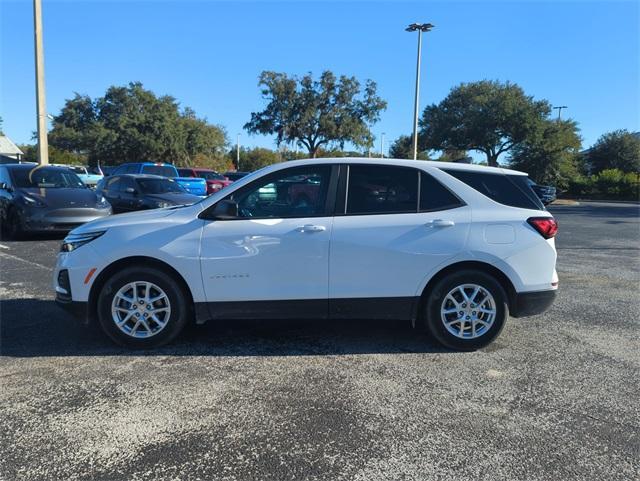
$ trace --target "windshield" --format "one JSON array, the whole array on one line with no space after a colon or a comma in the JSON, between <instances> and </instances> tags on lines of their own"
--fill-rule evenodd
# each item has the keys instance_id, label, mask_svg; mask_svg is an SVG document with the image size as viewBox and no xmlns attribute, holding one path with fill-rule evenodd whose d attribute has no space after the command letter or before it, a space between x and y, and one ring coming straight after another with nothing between
<instances>
[{"instance_id":1,"label":"windshield","mask_svg":"<svg viewBox=\"0 0 640 481\"><path fill-rule=\"evenodd\" d=\"M197 176L206 180L226 180L224 176L214 171L197 171Z\"/></svg>"},{"instance_id":2,"label":"windshield","mask_svg":"<svg viewBox=\"0 0 640 481\"><path fill-rule=\"evenodd\" d=\"M177 176L175 168L171 166L157 165L144 165L141 173L149 174L158 175L160 176L172 178Z\"/></svg>"},{"instance_id":3,"label":"windshield","mask_svg":"<svg viewBox=\"0 0 640 481\"><path fill-rule=\"evenodd\" d=\"M185 189L174 181L167 179L138 179L138 182L143 192L147 194L183 193L188 193Z\"/></svg>"},{"instance_id":4,"label":"windshield","mask_svg":"<svg viewBox=\"0 0 640 481\"><path fill-rule=\"evenodd\" d=\"M85 188L86 186L78 176L70 170L65 168L45 167L36 167L32 169L13 169L12 173L16 186L20 188Z\"/></svg>"}]
</instances>

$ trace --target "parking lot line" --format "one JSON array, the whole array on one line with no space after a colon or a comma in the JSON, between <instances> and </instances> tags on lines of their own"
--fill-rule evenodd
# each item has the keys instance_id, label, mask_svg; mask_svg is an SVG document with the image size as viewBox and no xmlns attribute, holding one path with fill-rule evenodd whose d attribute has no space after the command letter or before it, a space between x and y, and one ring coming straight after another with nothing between
<instances>
[{"instance_id":1,"label":"parking lot line","mask_svg":"<svg viewBox=\"0 0 640 481\"><path fill-rule=\"evenodd\" d=\"M20 261L33 266L49 271L52 269L51 268L35 262L29 261L13 255L1 252L0 253L0 257L2 257Z\"/></svg>"}]
</instances>

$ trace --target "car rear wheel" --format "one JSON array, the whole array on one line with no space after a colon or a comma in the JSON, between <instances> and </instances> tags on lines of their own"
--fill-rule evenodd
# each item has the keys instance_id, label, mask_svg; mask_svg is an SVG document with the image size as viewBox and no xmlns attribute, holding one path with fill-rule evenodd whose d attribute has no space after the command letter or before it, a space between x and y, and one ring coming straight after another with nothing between
<instances>
[{"instance_id":1,"label":"car rear wheel","mask_svg":"<svg viewBox=\"0 0 640 481\"><path fill-rule=\"evenodd\" d=\"M153 348L169 343L181 332L188 320L191 309L189 298L180 285L170 275L159 269L144 267L131 267L116 274L107 281L101 291L98 301L98 317L101 327L110 338L120 345L138 349Z\"/></svg>"},{"instance_id":2,"label":"car rear wheel","mask_svg":"<svg viewBox=\"0 0 640 481\"><path fill-rule=\"evenodd\" d=\"M487 346L499 335L508 317L508 307L506 293L498 281L492 276L481 271L465 270L449 274L438 282L431 291L426 303L423 315L425 326L430 335L442 344L453 349L467 351L475 350Z\"/></svg>"}]
</instances>

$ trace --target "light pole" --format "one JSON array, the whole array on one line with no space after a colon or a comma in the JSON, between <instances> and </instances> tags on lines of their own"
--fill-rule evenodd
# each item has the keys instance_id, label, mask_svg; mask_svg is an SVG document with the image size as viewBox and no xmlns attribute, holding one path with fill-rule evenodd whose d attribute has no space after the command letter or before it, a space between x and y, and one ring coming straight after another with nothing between
<instances>
[{"instance_id":1,"label":"light pole","mask_svg":"<svg viewBox=\"0 0 640 481\"><path fill-rule=\"evenodd\" d=\"M34 16L34 32L35 54L36 90L37 114L38 157L38 162L42 165L47 165L49 161L47 130L47 120L45 92L43 43L42 32L42 13L41 0L33 0Z\"/></svg>"},{"instance_id":2,"label":"light pole","mask_svg":"<svg viewBox=\"0 0 640 481\"><path fill-rule=\"evenodd\" d=\"M556 120L560 121L561 119L561 111L564 109L569 108L566 106L554 106L553 108L554 110L558 110L558 119Z\"/></svg>"},{"instance_id":3,"label":"light pole","mask_svg":"<svg viewBox=\"0 0 640 481\"><path fill-rule=\"evenodd\" d=\"M240 172L240 134L239 132L237 135L237 140L236 159L236 170Z\"/></svg>"},{"instance_id":4,"label":"light pole","mask_svg":"<svg viewBox=\"0 0 640 481\"><path fill-rule=\"evenodd\" d=\"M382 132L381 137L380 155L381 158L384 158L384 138L386 134L385 132Z\"/></svg>"},{"instance_id":5,"label":"light pole","mask_svg":"<svg viewBox=\"0 0 640 481\"><path fill-rule=\"evenodd\" d=\"M424 24L414 23L408 26L405 30L409 32L418 31L418 51L417 55L416 78L413 127L413 159L417 160L418 138L417 133L418 123L419 91L421 57L422 33L427 32L434 28L435 26L429 23Z\"/></svg>"}]
</instances>

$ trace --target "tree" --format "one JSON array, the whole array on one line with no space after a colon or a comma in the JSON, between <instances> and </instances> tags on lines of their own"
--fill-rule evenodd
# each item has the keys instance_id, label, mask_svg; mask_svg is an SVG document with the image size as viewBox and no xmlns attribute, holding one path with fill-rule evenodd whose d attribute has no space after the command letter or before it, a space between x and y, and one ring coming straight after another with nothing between
<instances>
[{"instance_id":1,"label":"tree","mask_svg":"<svg viewBox=\"0 0 640 481\"><path fill-rule=\"evenodd\" d=\"M360 82L354 77L342 76L338 79L331 71L324 71L318 80L313 80L311 73L300 78L270 71L263 71L259 78L258 86L262 86L262 97L269 102L262 112L252 112L250 121L243 127L250 132L269 135L276 134L276 145L295 143L303 145L314 158L321 147L328 148L339 146L342 150L347 142L367 148L371 148L373 140L369 127L376 123L387 104L376 94L377 88L375 82L367 79L362 96Z\"/></svg>"},{"instance_id":2,"label":"tree","mask_svg":"<svg viewBox=\"0 0 640 481\"><path fill-rule=\"evenodd\" d=\"M538 131L527 140L517 145L512 149L510 157L510 167L527 172L532 179L541 184L552 184L564 189L568 187L570 180L578 175L577 160L581 146L581 142L576 122L572 120L546 120Z\"/></svg>"},{"instance_id":3,"label":"tree","mask_svg":"<svg viewBox=\"0 0 640 481\"><path fill-rule=\"evenodd\" d=\"M637 133L635 134L630 133L626 130L618 130L604 134L600 137L596 143L587 153L586 161L592 174L596 174L607 169L618 169L623 172L632 173L636 173L640 172L640 138Z\"/></svg>"},{"instance_id":4,"label":"tree","mask_svg":"<svg viewBox=\"0 0 640 481\"><path fill-rule=\"evenodd\" d=\"M240 148L240 159L239 170L249 172L259 169L263 167L277 163L283 160L281 156L278 152L265 148L256 147L251 149L245 148ZM231 148L228 153L228 159L235 164L236 162L236 148Z\"/></svg>"},{"instance_id":5,"label":"tree","mask_svg":"<svg viewBox=\"0 0 640 481\"><path fill-rule=\"evenodd\" d=\"M486 155L488 165L497 167L499 155L509 151L535 133L552 109L546 100L538 101L529 96L516 84L485 80L477 82L462 84L452 89L447 97L437 105L428 106L424 111L420 121L421 131L419 137L423 149L445 150L474 150L482 152Z\"/></svg>"},{"instance_id":6,"label":"tree","mask_svg":"<svg viewBox=\"0 0 640 481\"><path fill-rule=\"evenodd\" d=\"M171 162L180 165L191 165L196 158L210 162L223 157L226 144L226 133L222 127L210 124L204 119L199 119L193 110L186 108L182 111L174 98L166 95L159 97L149 90L144 89L141 83L134 82L124 86L111 86L102 97L92 100L89 96L76 94L73 98L67 100L59 115L55 116L49 138L52 146L87 158L89 162L115 165L126 162L155 161Z\"/></svg>"},{"instance_id":7,"label":"tree","mask_svg":"<svg viewBox=\"0 0 640 481\"><path fill-rule=\"evenodd\" d=\"M86 163L86 157L69 151L63 150L50 146L49 149L49 162L52 164L58 164L73 165ZM37 145L33 144L19 145L19 147L24 154L21 160L25 162L38 162Z\"/></svg>"},{"instance_id":8,"label":"tree","mask_svg":"<svg viewBox=\"0 0 640 481\"><path fill-rule=\"evenodd\" d=\"M413 159L413 148L412 137L407 135L400 135L391 145L389 151L390 158L403 159ZM431 160L428 151L419 149L418 154L418 160Z\"/></svg>"}]
</instances>

